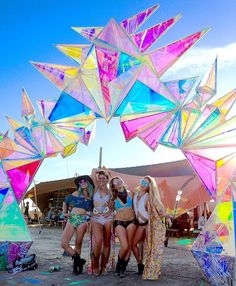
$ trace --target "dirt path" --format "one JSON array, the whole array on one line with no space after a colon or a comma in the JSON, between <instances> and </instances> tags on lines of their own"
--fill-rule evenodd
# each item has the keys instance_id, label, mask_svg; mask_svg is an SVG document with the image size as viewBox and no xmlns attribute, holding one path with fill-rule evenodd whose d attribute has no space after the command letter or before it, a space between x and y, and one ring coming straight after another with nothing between
<instances>
[{"instance_id":1,"label":"dirt path","mask_svg":"<svg viewBox=\"0 0 236 286\"><path fill-rule=\"evenodd\" d=\"M185 239L170 239L168 247L164 252L164 259L161 278L157 281L144 281L136 274L137 268L133 256L128 266L127 276L123 278L116 277L112 271L106 276L100 276L97 278L87 274L85 270L82 275L77 276L71 275L72 267L72 261L70 257L62 256L63 251L60 247L60 239L62 234L62 230L54 227L50 228L44 228L41 234L39 234L39 228L35 227L29 227L34 241L29 253L36 253L38 262L38 270L27 271L11 275L6 272L0 272L0 285L43 285L48 286L71 285L99 285L103 286L116 285L156 285L160 286L165 285L178 286L208 286L197 264L190 251L191 240ZM87 259L88 255L88 240L86 236L83 247L82 257ZM61 266L61 271L50 273L49 268L57 265Z\"/></svg>"}]
</instances>

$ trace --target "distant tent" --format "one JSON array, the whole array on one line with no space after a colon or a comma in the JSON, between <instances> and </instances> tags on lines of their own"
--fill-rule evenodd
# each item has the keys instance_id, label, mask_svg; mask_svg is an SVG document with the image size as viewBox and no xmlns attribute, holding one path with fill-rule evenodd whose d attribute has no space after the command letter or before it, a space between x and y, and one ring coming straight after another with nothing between
<instances>
[{"instance_id":1,"label":"distant tent","mask_svg":"<svg viewBox=\"0 0 236 286\"><path fill-rule=\"evenodd\" d=\"M201 205L205 202L209 202L211 199L204 186L193 170L186 159L180 161L170 162L152 165L139 166L135 167L117 168L112 168L108 170L112 176L118 176L122 177L130 190L135 190L138 185L141 178L146 175L149 175L155 178L159 188L162 200L167 209L169 213L173 213L175 206L177 192L182 188L182 193L181 198L179 202L177 212L177 216L197 206ZM186 181L188 183L185 185Z\"/></svg>"},{"instance_id":2,"label":"distant tent","mask_svg":"<svg viewBox=\"0 0 236 286\"><path fill-rule=\"evenodd\" d=\"M130 190L135 191L141 178L146 175L149 175L155 178L159 187L162 200L167 209L171 214L174 210L177 192L182 188L182 195L178 207L177 213L179 215L195 207L211 200L211 198L208 194L205 188L188 163L186 159L179 161L157 164L132 167L118 168L107 168L107 171L110 172L111 176L118 176L122 177ZM60 192L64 194L63 190L70 193L76 189L73 178L40 183L36 185L38 202L39 208L43 211L48 205L48 200L52 199L52 194L56 192ZM25 198L31 198L34 202L34 189L32 188L27 193ZM188 180L189 182L183 189L182 187Z\"/></svg>"}]
</instances>

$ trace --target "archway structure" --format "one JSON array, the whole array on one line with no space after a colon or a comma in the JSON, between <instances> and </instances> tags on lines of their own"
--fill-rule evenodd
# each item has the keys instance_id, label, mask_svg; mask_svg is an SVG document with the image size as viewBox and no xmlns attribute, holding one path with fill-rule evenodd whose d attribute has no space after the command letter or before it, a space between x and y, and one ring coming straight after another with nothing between
<instances>
[{"instance_id":1,"label":"archway structure","mask_svg":"<svg viewBox=\"0 0 236 286\"><path fill-rule=\"evenodd\" d=\"M200 266L212 285L231 285L233 278L233 269L235 261L235 219L236 221L234 172L236 149L236 116L228 116L235 101L236 89L215 101L216 87L217 59L213 64L206 76L199 82L197 77L164 82L159 78L191 47L208 31L207 28L160 48L148 51L150 47L172 26L179 20L180 15L140 32L135 32L160 6L156 5L119 23L112 18L105 27L73 28L92 43L91 45L57 45L58 49L75 61L78 66L66 66L33 62L33 65L54 83L62 91L57 101L40 100L38 105L41 113L41 118L36 117L34 107L23 89L22 117L25 121L24 125L8 117L10 125L14 131L14 140L9 138L7 134L1 135L0 141L0 233L1 255L7 256L9 265L17 257L23 257L27 252L32 242L18 206L44 158L60 154L64 157L74 153L78 143L88 144L93 130L96 119L103 118L108 121L114 116L119 116L126 141L138 136L154 151L159 143L172 148L181 149L213 199L217 201L217 206L205 228L194 243L192 251Z\"/></svg>"}]
</instances>

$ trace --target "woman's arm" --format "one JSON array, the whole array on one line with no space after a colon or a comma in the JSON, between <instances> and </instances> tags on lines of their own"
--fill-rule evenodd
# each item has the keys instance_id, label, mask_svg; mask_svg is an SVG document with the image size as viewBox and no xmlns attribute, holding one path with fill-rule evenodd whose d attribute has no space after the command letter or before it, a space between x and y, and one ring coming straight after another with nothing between
<instances>
[{"instance_id":1,"label":"woman's arm","mask_svg":"<svg viewBox=\"0 0 236 286\"><path fill-rule=\"evenodd\" d=\"M62 206L64 216L68 216L68 206L65 201L64 203L63 201L63 208Z\"/></svg>"}]
</instances>

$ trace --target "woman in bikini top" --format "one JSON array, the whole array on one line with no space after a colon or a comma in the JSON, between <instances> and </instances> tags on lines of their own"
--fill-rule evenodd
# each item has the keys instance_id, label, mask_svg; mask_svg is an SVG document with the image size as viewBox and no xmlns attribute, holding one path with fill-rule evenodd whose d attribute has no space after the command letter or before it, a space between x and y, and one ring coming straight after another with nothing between
<instances>
[{"instance_id":1,"label":"woman in bikini top","mask_svg":"<svg viewBox=\"0 0 236 286\"><path fill-rule=\"evenodd\" d=\"M96 173L96 189L93 199L93 206L94 204L93 213L92 225L93 243L93 250L92 267L93 275L97 276L101 274L102 276L107 274L106 266L108 261L110 250L110 246L111 230L113 218L113 212L110 207L111 199L107 185L109 180L108 174L105 171L101 170ZM99 259L101 255L101 260Z\"/></svg>"},{"instance_id":2,"label":"woman in bikini top","mask_svg":"<svg viewBox=\"0 0 236 286\"><path fill-rule=\"evenodd\" d=\"M75 183L78 189L78 190L67 196L63 204L63 208L64 216L67 217L68 215L68 220L65 228L63 232L61 243L61 247L73 258L73 274L78 274L82 273L83 267L85 260L80 257L82 242L87 229L87 222L88 218L91 214L92 208L92 199L94 187L94 184L92 180L88 175L83 175L85 176L80 176L75 179ZM74 250L70 245L70 241L72 237L76 231L76 247ZM68 214L68 207L73 207L69 215Z\"/></svg>"},{"instance_id":3,"label":"woman in bikini top","mask_svg":"<svg viewBox=\"0 0 236 286\"><path fill-rule=\"evenodd\" d=\"M132 243L134 232L135 234L136 227L135 212L134 214L132 198L131 196L125 187L125 185L122 179L118 177L114 177L110 182L110 188L112 193L114 209L115 213L114 224L115 230L120 242L120 248L118 256L118 260L116 266L116 275L124 276L126 268L128 264L130 257Z\"/></svg>"}]
</instances>

